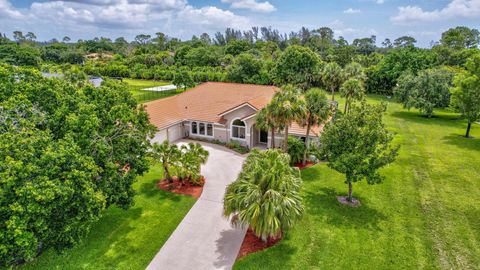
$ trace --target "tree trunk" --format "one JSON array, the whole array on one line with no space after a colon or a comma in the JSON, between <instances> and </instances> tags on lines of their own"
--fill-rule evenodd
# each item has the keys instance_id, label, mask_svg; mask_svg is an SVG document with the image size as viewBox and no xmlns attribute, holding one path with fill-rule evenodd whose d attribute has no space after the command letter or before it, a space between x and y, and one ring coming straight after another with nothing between
<instances>
[{"instance_id":1,"label":"tree trunk","mask_svg":"<svg viewBox=\"0 0 480 270\"><path fill-rule=\"evenodd\" d=\"M275 147L275 130L273 127L271 130L271 146L273 150Z\"/></svg>"},{"instance_id":2,"label":"tree trunk","mask_svg":"<svg viewBox=\"0 0 480 270\"><path fill-rule=\"evenodd\" d=\"M287 153L288 153L288 128L289 130L288 123L285 128L284 143L284 152Z\"/></svg>"},{"instance_id":3,"label":"tree trunk","mask_svg":"<svg viewBox=\"0 0 480 270\"><path fill-rule=\"evenodd\" d=\"M164 170L164 174L165 180L166 178L168 182L171 183L172 181L171 182L171 177L169 172L167 164L164 163L163 166Z\"/></svg>"},{"instance_id":4,"label":"tree trunk","mask_svg":"<svg viewBox=\"0 0 480 270\"><path fill-rule=\"evenodd\" d=\"M353 200L352 194L353 192L352 187L352 183L350 180L348 183L349 188L348 197L347 201L348 200L350 202L354 201Z\"/></svg>"},{"instance_id":5,"label":"tree trunk","mask_svg":"<svg viewBox=\"0 0 480 270\"><path fill-rule=\"evenodd\" d=\"M471 124L470 120L468 123L465 137L468 138L470 137Z\"/></svg>"},{"instance_id":6,"label":"tree trunk","mask_svg":"<svg viewBox=\"0 0 480 270\"><path fill-rule=\"evenodd\" d=\"M306 136L305 141L305 149L304 153L303 160L302 164L305 166L306 165L307 155L309 148L309 137L311 125L310 126L310 121L308 121L307 126Z\"/></svg>"}]
</instances>

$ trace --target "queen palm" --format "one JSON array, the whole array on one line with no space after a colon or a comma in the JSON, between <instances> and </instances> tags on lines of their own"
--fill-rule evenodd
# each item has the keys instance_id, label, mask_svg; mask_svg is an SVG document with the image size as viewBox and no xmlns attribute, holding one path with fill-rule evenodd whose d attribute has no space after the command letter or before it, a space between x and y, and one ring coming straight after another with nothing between
<instances>
[{"instance_id":1,"label":"queen palm","mask_svg":"<svg viewBox=\"0 0 480 270\"><path fill-rule=\"evenodd\" d=\"M300 173L298 169L289 166L290 161L290 157L286 154L277 149L271 149L263 151L253 149L251 153L247 158L239 175L236 181L232 183L227 187L224 201L224 215L232 218L232 223L238 226L251 228L256 236L262 238L265 242L269 237L276 238L281 236L283 231L293 226L295 222L299 219L304 211L301 197L299 193L301 185Z\"/></svg>"},{"instance_id":2,"label":"queen palm","mask_svg":"<svg viewBox=\"0 0 480 270\"><path fill-rule=\"evenodd\" d=\"M300 93L299 89L292 86L285 86L278 92L274 96L269 106L274 120L277 125L283 127L285 132L284 135L284 151L287 152L288 150L288 134L289 126L295 121L302 118L304 116L305 108L305 102Z\"/></svg>"},{"instance_id":3,"label":"queen palm","mask_svg":"<svg viewBox=\"0 0 480 270\"><path fill-rule=\"evenodd\" d=\"M335 100L335 93L339 88L342 84L344 80L344 73L342 69L338 64L334 62L330 62L323 68L321 76L323 84L331 91L332 95L332 101Z\"/></svg>"},{"instance_id":4,"label":"queen palm","mask_svg":"<svg viewBox=\"0 0 480 270\"><path fill-rule=\"evenodd\" d=\"M362 101L365 97L365 93L364 89L363 84L360 80L353 78L351 78L346 81L342 86L340 90L342 98L343 97L345 97L345 103L344 114L348 113L349 107L350 109L351 103L355 100Z\"/></svg>"},{"instance_id":5,"label":"queen palm","mask_svg":"<svg viewBox=\"0 0 480 270\"><path fill-rule=\"evenodd\" d=\"M307 154L309 150L309 138L311 127L316 125L320 125L326 122L329 118L331 116L332 108L328 101L326 96L321 89L317 88L312 88L306 92L305 97L305 118L299 119L299 123L302 127L306 127L305 150L303 156L303 165L306 165Z\"/></svg>"}]
</instances>

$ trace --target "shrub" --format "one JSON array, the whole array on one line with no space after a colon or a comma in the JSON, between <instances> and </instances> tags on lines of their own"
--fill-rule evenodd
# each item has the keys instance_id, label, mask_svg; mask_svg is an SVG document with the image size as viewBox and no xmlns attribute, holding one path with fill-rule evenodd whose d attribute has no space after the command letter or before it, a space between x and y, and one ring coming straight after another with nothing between
<instances>
[{"instance_id":1,"label":"shrub","mask_svg":"<svg viewBox=\"0 0 480 270\"><path fill-rule=\"evenodd\" d=\"M288 139L288 153L290 156L291 160L291 164L294 164L302 162L303 157L305 149L305 145L303 141L297 137L289 136Z\"/></svg>"}]
</instances>

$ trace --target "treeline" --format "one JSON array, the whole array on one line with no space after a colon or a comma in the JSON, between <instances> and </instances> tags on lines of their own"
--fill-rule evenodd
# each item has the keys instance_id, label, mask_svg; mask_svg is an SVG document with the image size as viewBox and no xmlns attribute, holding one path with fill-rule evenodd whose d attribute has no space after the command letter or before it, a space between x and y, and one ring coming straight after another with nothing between
<instances>
[{"instance_id":1,"label":"treeline","mask_svg":"<svg viewBox=\"0 0 480 270\"><path fill-rule=\"evenodd\" d=\"M270 27L254 27L246 32L229 28L224 32L216 32L213 37L205 33L185 41L158 32L153 36L146 34L137 35L131 43L122 37L112 40L108 38L98 38L74 42L68 37L47 42L38 42L34 33L24 34L18 31L13 32L13 40L8 39L5 34L0 35L0 60L14 65L37 66L44 71L63 72L70 70L73 64L89 75L116 77L127 77L143 79L172 80L181 73L187 81L201 82L208 81L225 81L243 83L268 84L290 83L285 77L305 76L304 69L309 70L308 85L326 87L322 83L321 70L328 63L335 62L342 68L353 62L361 64L366 74L365 87L367 92L391 94L401 75L407 71L415 75L420 71L443 66L463 67L467 59L478 51L480 35L478 30L465 27L452 28L442 34L441 39L428 49L416 47L416 39L409 36L402 36L392 40L388 39L380 42L373 36L355 39L350 43L342 37L335 38L333 30L327 27L315 29L302 28L298 31L284 34ZM282 70L289 63L280 64L288 48L297 48L289 54L288 62L295 63L298 67L287 67L288 71ZM293 72L287 76L286 72Z\"/></svg>"}]
</instances>

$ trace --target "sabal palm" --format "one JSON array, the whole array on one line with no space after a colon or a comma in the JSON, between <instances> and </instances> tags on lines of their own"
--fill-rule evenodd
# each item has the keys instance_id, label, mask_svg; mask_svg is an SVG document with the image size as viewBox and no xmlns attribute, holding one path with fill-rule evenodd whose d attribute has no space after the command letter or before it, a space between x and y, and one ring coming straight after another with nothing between
<instances>
[{"instance_id":1,"label":"sabal palm","mask_svg":"<svg viewBox=\"0 0 480 270\"><path fill-rule=\"evenodd\" d=\"M345 66L344 71L344 79L348 80L349 79L357 79L363 82L366 78L366 76L364 72L364 69L361 64L354 62L352 62Z\"/></svg>"},{"instance_id":2,"label":"sabal palm","mask_svg":"<svg viewBox=\"0 0 480 270\"><path fill-rule=\"evenodd\" d=\"M271 148L275 148L275 131L278 127L276 124L273 113L272 112L272 108L269 104L267 106L260 110L257 115L256 120L256 125L259 129L272 132L271 133Z\"/></svg>"},{"instance_id":3,"label":"sabal palm","mask_svg":"<svg viewBox=\"0 0 480 270\"><path fill-rule=\"evenodd\" d=\"M170 172L170 167L174 165L180 159L181 155L180 149L175 144L171 144L167 141L165 141L161 144L155 143L152 148L152 156L156 162L161 162L164 172L164 177L170 182L172 182L172 178Z\"/></svg>"},{"instance_id":4,"label":"sabal palm","mask_svg":"<svg viewBox=\"0 0 480 270\"><path fill-rule=\"evenodd\" d=\"M299 219L304 211L302 203L302 199L299 193L302 184L299 169L290 167L290 157L286 154L277 149L270 149L265 151L261 151L254 149L246 160L243 166L242 171L236 181L232 183L227 187L224 201L224 215L228 217L232 217L232 223L238 226L245 227L250 227L257 236L265 240L269 237L276 237L280 236L282 232L289 228L293 227L294 223Z\"/></svg>"},{"instance_id":5,"label":"sabal palm","mask_svg":"<svg viewBox=\"0 0 480 270\"><path fill-rule=\"evenodd\" d=\"M285 86L278 92L274 96L269 106L274 120L278 126L282 126L285 130L284 139L284 151L287 152L288 150L288 134L289 126L295 121L299 119L303 118L305 111L305 102L300 93L299 89L292 86Z\"/></svg>"},{"instance_id":6,"label":"sabal palm","mask_svg":"<svg viewBox=\"0 0 480 270\"><path fill-rule=\"evenodd\" d=\"M316 125L320 125L324 123L328 120L331 115L332 111L332 107L328 101L326 96L321 89L317 88L312 88L306 92L305 97L305 117L299 120L299 124L304 127L306 127L306 131L305 150L303 157L303 165L307 164L306 163L307 154L309 150L309 138L311 127Z\"/></svg>"},{"instance_id":7,"label":"sabal palm","mask_svg":"<svg viewBox=\"0 0 480 270\"><path fill-rule=\"evenodd\" d=\"M335 62L331 62L324 66L324 67L321 75L323 84L331 91L332 95L332 100L334 100L335 93L342 84L344 80L344 73L341 67Z\"/></svg>"},{"instance_id":8,"label":"sabal palm","mask_svg":"<svg viewBox=\"0 0 480 270\"><path fill-rule=\"evenodd\" d=\"M342 85L341 89L341 93L342 97L345 97L345 104L344 113L347 114L353 100L355 100L362 101L365 97L365 93L364 89L363 84L360 80L356 79L349 79Z\"/></svg>"}]
</instances>

